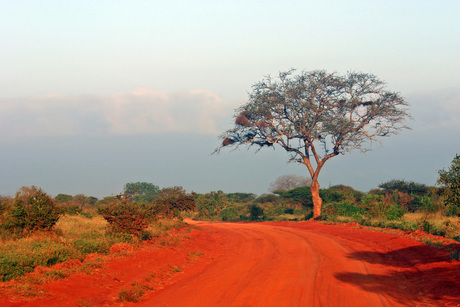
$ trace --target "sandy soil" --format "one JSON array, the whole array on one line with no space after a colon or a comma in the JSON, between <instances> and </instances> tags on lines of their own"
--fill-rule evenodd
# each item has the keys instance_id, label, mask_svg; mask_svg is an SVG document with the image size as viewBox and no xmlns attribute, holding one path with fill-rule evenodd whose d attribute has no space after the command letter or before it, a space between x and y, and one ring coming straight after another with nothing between
<instances>
[{"instance_id":1,"label":"sandy soil","mask_svg":"<svg viewBox=\"0 0 460 307\"><path fill-rule=\"evenodd\" d=\"M182 241L165 248L151 243L141 250L130 251L125 256L108 259L105 265L89 275L79 273L69 278L35 286L45 292L41 298L25 298L11 292L11 287L0 287L0 306L242 306L460 306L460 262L451 260L447 251L424 245L408 237L356 228L351 225L326 225L314 222L288 223L256 223L252 224L193 222L196 229L189 231L183 230L174 235ZM145 288L141 303L123 303L117 299L120 291L131 287L135 282Z\"/></svg>"}]
</instances>

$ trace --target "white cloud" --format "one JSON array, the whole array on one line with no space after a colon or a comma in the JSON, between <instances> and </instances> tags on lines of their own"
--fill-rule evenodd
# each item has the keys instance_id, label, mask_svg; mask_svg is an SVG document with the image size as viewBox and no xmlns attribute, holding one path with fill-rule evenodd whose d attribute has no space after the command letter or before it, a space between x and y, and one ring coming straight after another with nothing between
<instances>
[{"instance_id":1,"label":"white cloud","mask_svg":"<svg viewBox=\"0 0 460 307\"><path fill-rule=\"evenodd\" d=\"M57 94L51 94L47 96L10 99L0 99L0 134L2 138L28 136L51 135L99 135L110 134L114 135L151 134L167 132L194 132L202 134L216 134L224 128L221 124L223 119L230 117L234 106L225 102L217 95L209 91L199 89L170 93L149 89L139 89L129 92L120 92L105 96L64 96Z\"/></svg>"}]
</instances>

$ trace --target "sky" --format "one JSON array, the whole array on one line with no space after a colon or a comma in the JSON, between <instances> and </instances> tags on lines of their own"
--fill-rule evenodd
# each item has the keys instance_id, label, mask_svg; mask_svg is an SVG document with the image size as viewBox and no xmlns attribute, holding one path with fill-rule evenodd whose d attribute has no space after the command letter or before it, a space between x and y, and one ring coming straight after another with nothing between
<instances>
[{"instance_id":1,"label":"sky","mask_svg":"<svg viewBox=\"0 0 460 307\"><path fill-rule=\"evenodd\" d=\"M322 69L340 74L357 71L374 74L386 82L387 89L401 94L410 105L411 120L406 123L412 128L372 146L368 153L354 152L329 159L318 178L322 188L343 183L365 192L390 179L402 179L432 185L436 183L438 170L448 167L456 153L460 153L460 1L432 1L353 0L341 1L102 1L29 1L5 0L0 2L0 195L13 196L20 187L34 185L54 196L60 193L101 197L119 194L127 182L146 181L162 187L182 186L189 192L207 193L211 191L265 193L278 176L290 174L308 176L305 165L287 163L288 155L281 149L222 151L217 155L211 154L219 144L218 135L232 127L234 110L247 101L252 85L268 76L293 68L299 71Z\"/></svg>"}]
</instances>

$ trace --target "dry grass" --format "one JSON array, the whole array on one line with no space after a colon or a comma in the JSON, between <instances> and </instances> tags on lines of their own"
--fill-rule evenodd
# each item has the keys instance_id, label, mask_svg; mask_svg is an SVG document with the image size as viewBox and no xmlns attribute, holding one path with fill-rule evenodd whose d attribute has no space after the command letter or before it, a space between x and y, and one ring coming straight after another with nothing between
<instances>
[{"instance_id":1,"label":"dry grass","mask_svg":"<svg viewBox=\"0 0 460 307\"><path fill-rule=\"evenodd\" d=\"M403 216L403 220L411 222L417 222L420 226L421 230L431 234L438 235L451 239L460 240L460 217L448 217L443 215L439 213L408 213Z\"/></svg>"},{"instance_id":2,"label":"dry grass","mask_svg":"<svg viewBox=\"0 0 460 307\"><path fill-rule=\"evenodd\" d=\"M12 240L4 240L0 242L0 282L15 279L33 271L39 266L44 268L42 275L29 282L40 283L50 279L64 278L74 270L89 271L95 267L101 265L101 256L94 259L87 259L87 255L96 254L100 255L111 254L122 255L129 254L137 244L142 244L139 239L128 234L107 232L108 223L102 217L97 215L92 218L88 218L84 216L66 216L60 218L53 232L36 233L28 237ZM148 233L147 239L157 237L160 245L170 246L178 244L180 240L177 235L168 235L168 231L185 225L184 221L163 219L152 225L147 229ZM74 265L70 268L61 268L49 271L45 269L53 265L66 262L70 259L75 259L85 264L78 266ZM187 232L181 232L181 236L185 236Z\"/></svg>"}]
</instances>

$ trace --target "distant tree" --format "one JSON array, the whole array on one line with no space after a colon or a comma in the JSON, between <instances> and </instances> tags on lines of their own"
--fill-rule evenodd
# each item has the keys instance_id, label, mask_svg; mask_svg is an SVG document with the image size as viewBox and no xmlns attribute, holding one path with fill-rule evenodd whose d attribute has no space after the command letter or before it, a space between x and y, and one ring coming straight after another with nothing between
<instances>
[{"instance_id":1,"label":"distant tree","mask_svg":"<svg viewBox=\"0 0 460 307\"><path fill-rule=\"evenodd\" d=\"M134 183L129 183L125 184L122 194L131 195L133 200L137 201L152 202L157 197L160 190L158 186L151 183L143 182L136 182Z\"/></svg>"},{"instance_id":2,"label":"distant tree","mask_svg":"<svg viewBox=\"0 0 460 307\"><path fill-rule=\"evenodd\" d=\"M194 195L190 194L187 194L184 188L179 186L164 188L159 191L158 196L155 200L155 202L158 206L159 212L160 212L169 217L179 217L179 213L182 211L189 211L194 210L196 205Z\"/></svg>"},{"instance_id":3,"label":"distant tree","mask_svg":"<svg viewBox=\"0 0 460 307\"><path fill-rule=\"evenodd\" d=\"M234 193L230 193L226 194L228 201L236 203L246 203L252 201L256 198L256 195L252 193L246 193L236 192Z\"/></svg>"},{"instance_id":4,"label":"distant tree","mask_svg":"<svg viewBox=\"0 0 460 307\"><path fill-rule=\"evenodd\" d=\"M73 200L73 196L66 194L58 194L55 198L56 201L60 203L72 201Z\"/></svg>"},{"instance_id":5,"label":"distant tree","mask_svg":"<svg viewBox=\"0 0 460 307\"><path fill-rule=\"evenodd\" d=\"M394 179L383 183L377 186L380 188L385 192L392 192L396 190L400 192L403 192L409 194L423 195L429 192L429 187L424 184L411 181L409 182L402 180L398 180Z\"/></svg>"},{"instance_id":6,"label":"distant tree","mask_svg":"<svg viewBox=\"0 0 460 307\"><path fill-rule=\"evenodd\" d=\"M87 199L88 204L92 206L95 206L95 204L98 200L98 198L92 196L88 196Z\"/></svg>"},{"instance_id":7,"label":"distant tree","mask_svg":"<svg viewBox=\"0 0 460 307\"><path fill-rule=\"evenodd\" d=\"M114 202L118 199L119 196L107 196L102 199L97 201L95 204L96 207L102 207L106 205L110 204Z\"/></svg>"},{"instance_id":8,"label":"distant tree","mask_svg":"<svg viewBox=\"0 0 460 307\"><path fill-rule=\"evenodd\" d=\"M439 171L439 177L437 183L444 187L444 191L445 203L447 207L447 214L460 216L460 154L456 154L456 155L452 161L450 167L446 170L443 169Z\"/></svg>"},{"instance_id":9,"label":"distant tree","mask_svg":"<svg viewBox=\"0 0 460 307\"><path fill-rule=\"evenodd\" d=\"M311 179L310 179L306 177L294 175L285 175L278 177L270 186L269 192L281 191L286 191L299 187L306 186L310 186L311 184Z\"/></svg>"},{"instance_id":10,"label":"distant tree","mask_svg":"<svg viewBox=\"0 0 460 307\"><path fill-rule=\"evenodd\" d=\"M254 200L254 203L258 203L262 204L269 203L274 203L279 202L280 199L278 195L270 194L263 194L259 196Z\"/></svg>"},{"instance_id":11,"label":"distant tree","mask_svg":"<svg viewBox=\"0 0 460 307\"><path fill-rule=\"evenodd\" d=\"M280 146L290 154L290 161L306 165L312 180L310 188L314 205L314 218L318 218L321 214L322 200L319 193L318 176L326 161L333 157L357 149L363 152L370 150L366 145L383 137L398 133L401 129L408 128L402 124L408 116L407 102L397 93L384 90L384 82L370 74L351 72L343 76L323 71L302 72L295 77L292 71L279 73L279 81L268 77L254 85L248 102L235 111L235 128L226 131L220 136L222 143L216 152L224 147L233 146L237 148L242 145L257 146L259 150L264 147Z\"/></svg>"},{"instance_id":12,"label":"distant tree","mask_svg":"<svg viewBox=\"0 0 460 307\"><path fill-rule=\"evenodd\" d=\"M78 204L78 205L83 206L89 203L87 196L86 196L83 194L78 194L73 197L73 201Z\"/></svg>"}]
</instances>

